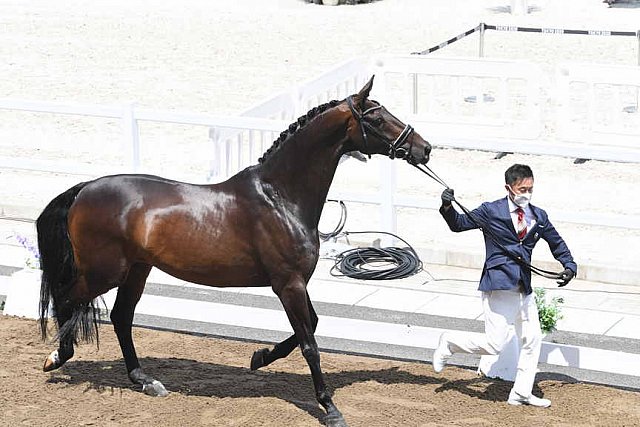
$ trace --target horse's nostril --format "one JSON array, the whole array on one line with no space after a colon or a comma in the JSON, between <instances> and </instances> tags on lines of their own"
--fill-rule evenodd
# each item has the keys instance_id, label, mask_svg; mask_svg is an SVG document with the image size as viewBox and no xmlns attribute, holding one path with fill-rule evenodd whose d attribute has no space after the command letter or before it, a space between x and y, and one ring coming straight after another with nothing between
<instances>
[{"instance_id":1,"label":"horse's nostril","mask_svg":"<svg viewBox=\"0 0 640 427\"><path fill-rule=\"evenodd\" d=\"M424 163L426 163L428 162L430 157L431 147L427 146L424 151Z\"/></svg>"}]
</instances>

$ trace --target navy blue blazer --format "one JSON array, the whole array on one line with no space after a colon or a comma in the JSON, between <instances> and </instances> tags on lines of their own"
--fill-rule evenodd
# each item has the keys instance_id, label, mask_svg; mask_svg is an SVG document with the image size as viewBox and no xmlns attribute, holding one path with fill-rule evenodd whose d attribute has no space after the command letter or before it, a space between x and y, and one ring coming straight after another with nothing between
<instances>
[{"instance_id":1,"label":"navy blue blazer","mask_svg":"<svg viewBox=\"0 0 640 427\"><path fill-rule=\"evenodd\" d=\"M490 228L499 241L512 253L520 256L530 264L533 249L540 238L544 239L548 244L553 255L565 268L569 268L576 274L577 266L566 244L549 220L548 215L543 209L529 205L536 220L535 224L528 232L522 242L518 238L510 213L507 197L491 202L486 202L472 212L475 219L486 229ZM512 289L518 287L518 283L522 281L526 295L531 293L531 272L508 256L485 234L485 240L486 258L479 285L479 290L483 291ZM457 232L478 228L466 214L460 214L452 207L447 210L441 207L440 212L452 231Z\"/></svg>"}]
</instances>

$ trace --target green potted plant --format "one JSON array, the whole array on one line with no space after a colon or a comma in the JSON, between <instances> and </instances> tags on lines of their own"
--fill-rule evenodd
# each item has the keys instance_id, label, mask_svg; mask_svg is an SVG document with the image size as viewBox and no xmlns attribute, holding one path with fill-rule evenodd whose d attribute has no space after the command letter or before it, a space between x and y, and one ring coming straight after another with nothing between
<instances>
[{"instance_id":1,"label":"green potted plant","mask_svg":"<svg viewBox=\"0 0 640 427\"><path fill-rule=\"evenodd\" d=\"M560 304L565 303L562 297L554 297L549 301L547 300L546 293L546 289L542 288L535 288L535 301L537 306L540 325L543 334L547 334L556 330L557 322L563 318L560 307Z\"/></svg>"}]
</instances>

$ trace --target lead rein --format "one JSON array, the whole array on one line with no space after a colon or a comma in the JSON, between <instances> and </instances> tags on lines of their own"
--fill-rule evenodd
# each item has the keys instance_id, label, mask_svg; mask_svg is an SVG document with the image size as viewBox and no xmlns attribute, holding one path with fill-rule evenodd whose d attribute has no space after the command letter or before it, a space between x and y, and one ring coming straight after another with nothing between
<instances>
[{"instance_id":1,"label":"lead rein","mask_svg":"<svg viewBox=\"0 0 640 427\"><path fill-rule=\"evenodd\" d=\"M562 273L545 270L535 266L525 260L520 256L515 255L504 246L498 239L489 227L483 227L479 221L471 211L461 204L455 197L453 200L470 219L483 233L484 235L488 237L509 257L522 266L534 273L546 278L557 280L562 279ZM451 189L442 178L441 178L426 165L418 165L409 161L409 163L447 189Z\"/></svg>"}]
</instances>

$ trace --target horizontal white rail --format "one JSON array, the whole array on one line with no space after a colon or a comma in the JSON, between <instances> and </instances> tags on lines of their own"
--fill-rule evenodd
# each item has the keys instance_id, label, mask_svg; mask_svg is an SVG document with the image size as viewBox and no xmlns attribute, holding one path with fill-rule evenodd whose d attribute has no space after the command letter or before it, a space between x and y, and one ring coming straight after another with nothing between
<instances>
[{"instance_id":1,"label":"horizontal white rail","mask_svg":"<svg viewBox=\"0 0 640 427\"><path fill-rule=\"evenodd\" d=\"M138 109L134 109L134 116L136 120L140 120L156 122L205 126L210 126L222 128L243 129L255 129L279 132L285 129L289 122L287 121L254 117L238 116L230 116L210 115L194 113L180 113L158 110Z\"/></svg>"},{"instance_id":2,"label":"horizontal white rail","mask_svg":"<svg viewBox=\"0 0 640 427\"><path fill-rule=\"evenodd\" d=\"M245 116L212 115L187 112L175 112L160 110L140 108L129 104L122 106L108 106L27 100L11 99L0 99L0 109L59 114L64 114L108 118L122 118L125 112L130 108L133 112L135 119L156 122L209 126L243 129L260 129L274 131L280 131L287 127L288 121Z\"/></svg>"},{"instance_id":3,"label":"horizontal white rail","mask_svg":"<svg viewBox=\"0 0 640 427\"><path fill-rule=\"evenodd\" d=\"M5 98L0 100L0 109L59 114L79 115L92 117L115 118L122 118L124 110L122 106L108 106L88 104L67 103L48 101L20 100L20 99Z\"/></svg>"},{"instance_id":4,"label":"horizontal white rail","mask_svg":"<svg viewBox=\"0 0 640 427\"><path fill-rule=\"evenodd\" d=\"M0 109L31 112L117 119L121 121L122 129L122 139L127 152L125 165L108 165L103 167L64 160L52 160L17 157L0 157L0 167L16 169L46 171L91 176L97 176L107 173L137 172L141 170L140 158L138 122L142 121L201 126L219 129L234 129L236 133L242 131L268 132L270 136L274 133L279 132L287 127L288 121L256 117L212 115L187 112L177 112L140 108L134 104L116 105L98 105L58 102L11 99L0 99ZM239 168L247 165L238 165ZM113 143L119 145L119 141Z\"/></svg>"}]
</instances>

